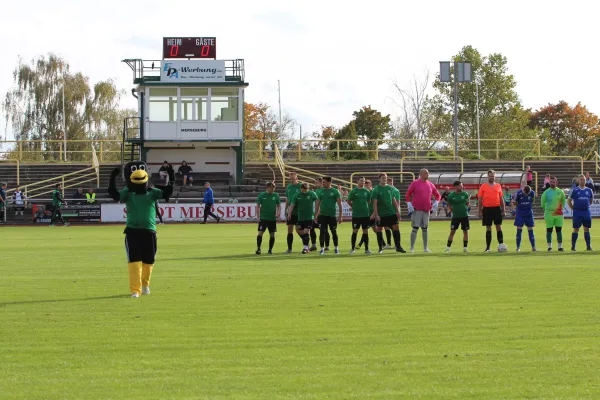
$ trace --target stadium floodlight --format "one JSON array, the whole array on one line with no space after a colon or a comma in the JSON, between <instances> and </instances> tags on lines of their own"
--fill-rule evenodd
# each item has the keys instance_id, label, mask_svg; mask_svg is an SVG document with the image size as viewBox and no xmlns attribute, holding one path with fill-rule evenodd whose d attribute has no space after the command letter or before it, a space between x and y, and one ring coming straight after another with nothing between
<instances>
[{"instance_id":1,"label":"stadium floodlight","mask_svg":"<svg viewBox=\"0 0 600 400\"><path fill-rule=\"evenodd\" d=\"M454 145L454 157L458 157L458 86L458 82L466 82L468 83L472 81L471 66L471 62L454 62L453 80L451 79L450 62L448 61L440 61L440 82L454 82L453 88L454 106L453 131L455 144Z\"/></svg>"}]
</instances>

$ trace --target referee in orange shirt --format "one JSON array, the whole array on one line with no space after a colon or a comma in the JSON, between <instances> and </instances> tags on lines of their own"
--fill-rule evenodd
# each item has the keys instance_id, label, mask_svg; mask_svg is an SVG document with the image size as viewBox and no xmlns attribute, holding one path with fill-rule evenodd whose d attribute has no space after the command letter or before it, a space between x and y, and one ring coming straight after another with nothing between
<instances>
[{"instance_id":1,"label":"referee in orange shirt","mask_svg":"<svg viewBox=\"0 0 600 400\"><path fill-rule=\"evenodd\" d=\"M482 225L486 227L486 248L485 252L490 252L490 247L492 239L492 224L496 226L498 244L503 244L502 222L505 211L505 204L503 200L503 194L501 185L495 182L495 170L489 170L487 174L488 176L488 182L483 184L480 188L478 193L479 207L479 215L482 219Z\"/></svg>"}]
</instances>

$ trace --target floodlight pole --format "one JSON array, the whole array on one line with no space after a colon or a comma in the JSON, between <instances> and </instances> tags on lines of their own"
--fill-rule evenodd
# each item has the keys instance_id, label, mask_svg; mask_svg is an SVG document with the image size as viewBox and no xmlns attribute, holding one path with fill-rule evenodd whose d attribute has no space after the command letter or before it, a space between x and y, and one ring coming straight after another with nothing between
<instances>
[{"instance_id":1,"label":"floodlight pole","mask_svg":"<svg viewBox=\"0 0 600 400\"><path fill-rule=\"evenodd\" d=\"M479 114L479 106L478 85L478 79L476 75L475 79L476 87L476 108L477 116L476 114L477 134L478 158L479 160L481 159L480 136Z\"/></svg>"},{"instance_id":2,"label":"floodlight pole","mask_svg":"<svg viewBox=\"0 0 600 400\"><path fill-rule=\"evenodd\" d=\"M458 156L458 71L458 62L455 62L454 65L454 118L453 122L454 138L454 157L457 158Z\"/></svg>"}]
</instances>

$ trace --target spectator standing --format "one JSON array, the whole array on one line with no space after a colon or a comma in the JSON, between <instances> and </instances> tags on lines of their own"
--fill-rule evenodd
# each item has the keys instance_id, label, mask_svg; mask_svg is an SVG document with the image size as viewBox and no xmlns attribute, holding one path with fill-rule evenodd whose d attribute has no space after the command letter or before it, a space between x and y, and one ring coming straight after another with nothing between
<instances>
[{"instance_id":1,"label":"spectator standing","mask_svg":"<svg viewBox=\"0 0 600 400\"><path fill-rule=\"evenodd\" d=\"M530 166L527 166L526 170L526 174L527 186L534 187L532 186L533 180L533 172Z\"/></svg>"},{"instance_id":2,"label":"spectator standing","mask_svg":"<svg viewBox=\"0 0 600 400\"><path fill-rule=\"evenodd\" d=\"M20 187L17 187L13 195L13 197L15 204L16 208L15 209L15 215L19 215L17 214L20 213L20 215L24 215L25 201L27 197L26 196L20 189Z\"/></svg>"},{"instance_id":3,"label":"spectator standing","mask_svg":"<svg viewBox=\"0 0 600 400\"><path fill-rule=\"evenodd\" d=\"M96 194L93 189L94 188L89 188L87 193L86 194L86 199L88 204L92 204L96 203Z\"/></svg>"},{"instance_id":4,"label":"spectator standing","mask_svg":"<svg viewBox=\"0 0 600 400\"><path fill-rule=\"evenodd\" d=\"M546 174L545 177L543 185L544 186L543 189L544 191L550 188L550 174Z\"/></svg>"},{"instance_id":5,"label":"spectator standing","mask_svg":"<svg viewBox=\"0 0 600 400\"><path fill-rule=\"evenodd\" d=\"M182 175L183 177L183 186L186 186L189 181L190 187L193 186L193 178L191 174L192 170L192 168L188 165L186 161L184 160L178 170L178 173Z\"/></svg>"},{"instance_id":6,"label":"spectator standing","mask_svg":"<svg viewBox=\"0 0 600 400\"><path fill-rule=\"evenodd\" d=\"M3 182L0 186L0 220L3 221L5 216L6 210L6 192L7 184Z\"/></svg>"},{"instance_id":7,"label":"spectator standing","mask_svg":"<svg viewBox=\"0 0 600 400\"><path fill-rule=\"evenodd\" d=\"M586 172L585 177L585 186L589 188L593 191L594 191L594 182L592 178L591 177L589 172Z\"/></svg>"},{"instance_id":8,"label":"spectator standing","mask_svg":"<svg viewBox=\"0 0 600 400\"><path fill-rule=\"evenodd\" d=\"M210 216L217 220L217 224L220 222L220 218L213 214L211 210L214 203L214 195L209 182L206 182L204 186L205 187L204 200L205 207L204 214L204 219L203 224L206 224L208 217Z\"/></svg>"}]
</instances>

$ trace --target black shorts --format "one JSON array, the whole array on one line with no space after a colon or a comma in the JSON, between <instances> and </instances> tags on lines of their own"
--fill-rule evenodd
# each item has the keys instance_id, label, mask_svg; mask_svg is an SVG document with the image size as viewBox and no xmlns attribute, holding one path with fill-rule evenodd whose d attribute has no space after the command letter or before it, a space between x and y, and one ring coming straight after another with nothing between
<instances>
[{"instance_id":1,"label":"black shorts","mask_svg":"<svg viewBox=\"0 0 600 400\"><path fill-rule=\"evenodd\" d=\"M352 225L353 229L358 229L362 228L363 229L367 229L373 225L373 221L368 217L361 217L359 218L352 218Z\"/></svg>"},{"instance_id":2,"label":"black shorts","mask_svg":"<svg viewBox=\"0 0 600 400\"><path fill-rule=\"evenodd\" d=\"M451 230L459 230L459 226L463 231L466 231L470 229L470 222L469 217L463 217L459 218L453 218L451 221Z\"/></svg>"},{"instance_id":3,"label":"black shorts","mask_svg":"<svg viewBox=\"0 0 600 400\"><path fill-rule=\"evenodd\" d=\"M297 224L297 229L299 230L312 229L314 222L313 220L306 220L302 221L298 221Z\"/></svg>"},{"instance_id":4,"label":"black shorts","mask_svg":"<svg viewBox=\"0 0 600 400\"><path fill-rule=\"evenodd\" d=\"M156 233L148 230L141 229L125 228L125 246L129 264L130 262L138 262L140 261L145 264L155 264L155 257L157 249L157 240Z\"/></svg>"},{"instance_id":5,"label":"black shorts","mask_svg":"<svg viewBox=\"0 0 600 400\"><path fill-rule=\"evenodd\" d=\"M503 215L502 210L500 206L496 207L483 207L482 218L482 225L487 227L494 225L502 225Z\"/></svg>"},{"instance_id":6,"label":"black shorts","mask_svg":"<svg viewBox=\"0 0 600 400\"><path fill-rule=\"evenodd\" d=\"M286 225L297 225L298 223L298 216L296 215L292 215L290 219L287 219Z\"/></svg>"},{"instance_id":7,"label":"black shorts","mask_svg":"<svg viewBox=\"0 0 600 400\"><path fill-rule=\"evenodd\" d=\"M393 215L382 217L380 217L380 221L377 224L377 226L382 227L387 227L392 228L394 225L398 225L399 221L397 215Z\"/></svg>"},{"instance_id":8,"label":"black shorts","mask_svg":"<svg viewBox=\"0 0 600 400\"><path fill-rule=\"evenodd\" d=\"M260 220L258 226L258 231L260 232L264 232L267 230L271 233L275 233L277 230L277 222L275 221Z\"/></svg>"},{"instance_id":9,"label":"black shorts","mask_svg":"<svg viewBox=\"0 0 600 400\"><path fill-rule=\"evenodd\" d=\"M333 230L337 229L337 218L335 217L320 215L318 218L318 222L321 227L325 229L330 228L328 229Z\"/></svg>"}]
</instances>

